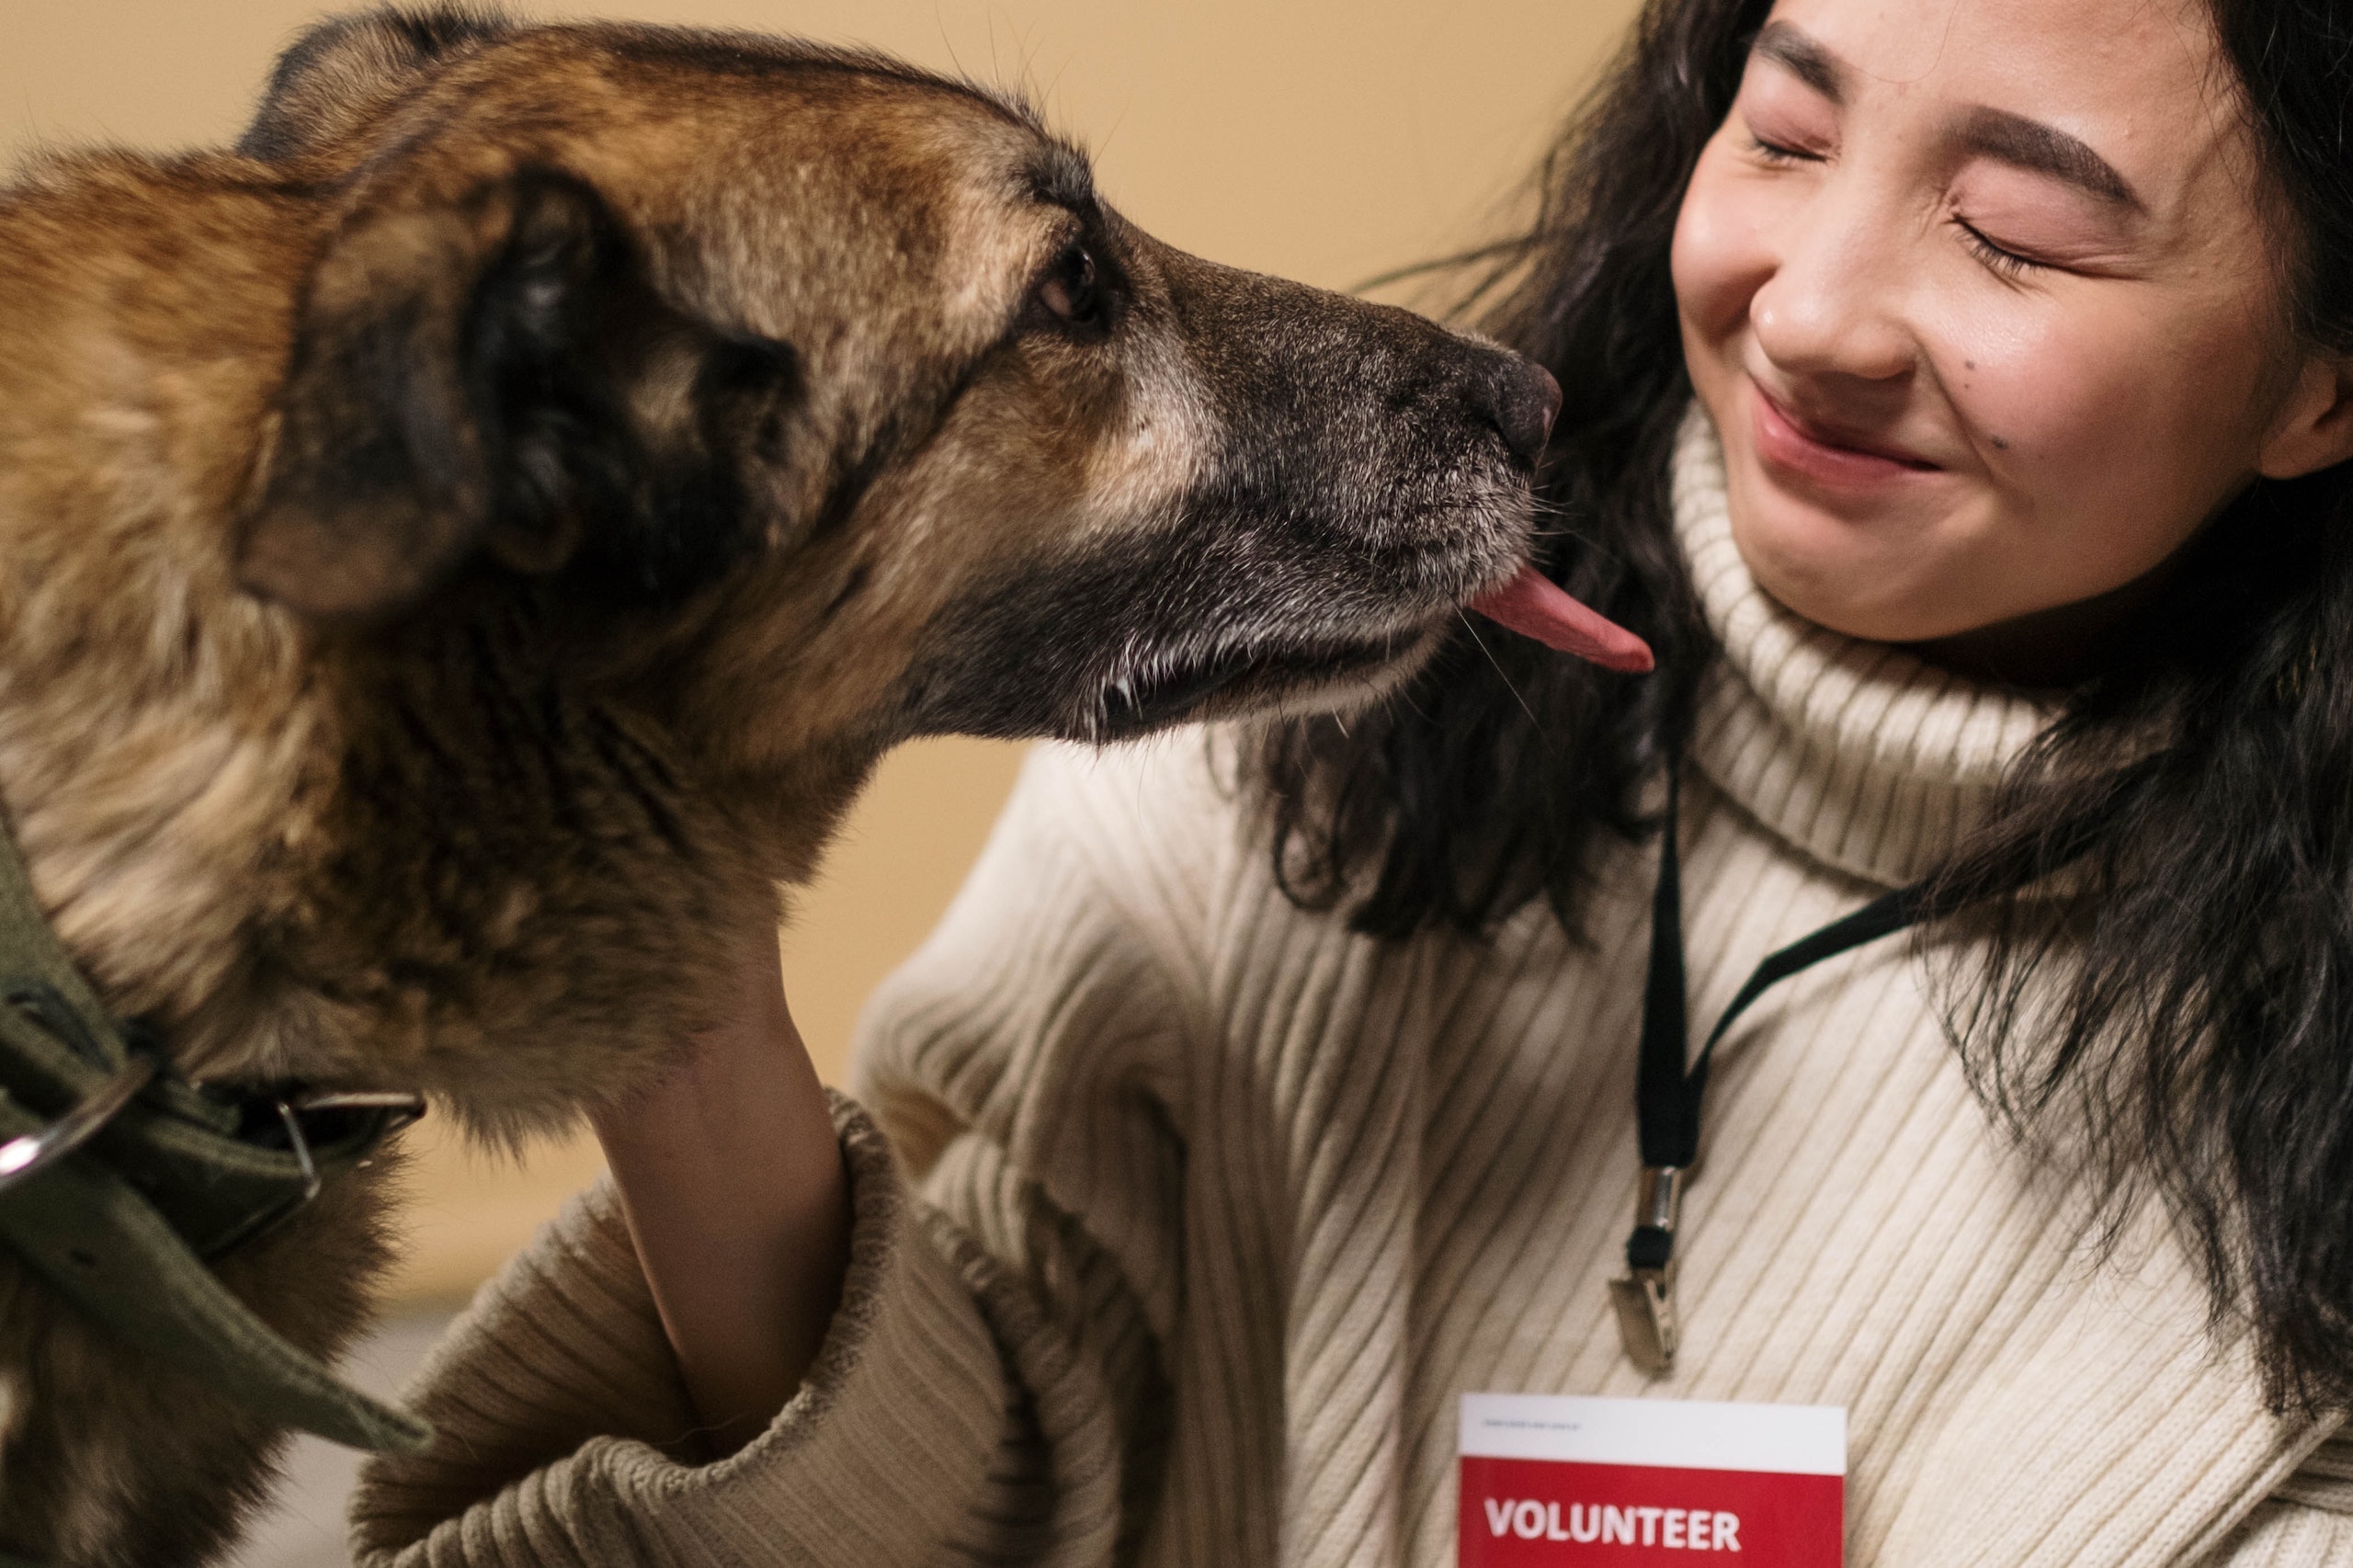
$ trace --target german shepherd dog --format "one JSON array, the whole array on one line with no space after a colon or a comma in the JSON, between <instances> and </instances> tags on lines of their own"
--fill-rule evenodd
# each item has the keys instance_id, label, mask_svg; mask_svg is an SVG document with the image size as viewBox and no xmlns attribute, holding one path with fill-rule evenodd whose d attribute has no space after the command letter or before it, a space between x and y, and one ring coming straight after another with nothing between
<instances>
[{"instance_id":1,"label":"german shepherd dog","mask_svg":"<svg viewBox=\"0 0 2353 1568\"><path fill-rule=\"evenodd\" d=\"M1529 573L1529 479L1560 394L1541 369L1415 316L1202 263L1140 233L1096 196L1086 162L1017 103L878 57L755 37L605 25L533 27L451 10L376 13L321 26L290 50L237 148L165 158L111 150L44 157L0 193L0 802L51 926L108 1007L148 1029L189 1080L419 1091L493 1141L560 1126L631 1088L707 1023L725 932L774 913L885 747L926 733L1113 741L1182 720L1361 699L1402 679L1466 603L1503 587L1497 616L1581 633ZM161 1568L216 1553L265 1483L281 1433L86 1322L0 1256L0 1550L77 1568ZM216 1264L228 1288L307 1352L331 1357L363 1322L389 1198L385 1160L339 1177L295 1217ZM1584 621L1605 658L1639 660Z\"/></svg>"}]
</instances>

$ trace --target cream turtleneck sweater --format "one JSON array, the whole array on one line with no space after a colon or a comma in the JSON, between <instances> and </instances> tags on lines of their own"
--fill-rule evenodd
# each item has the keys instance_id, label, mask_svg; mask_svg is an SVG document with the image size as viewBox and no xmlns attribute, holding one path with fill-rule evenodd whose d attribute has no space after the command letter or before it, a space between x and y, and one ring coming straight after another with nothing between
<instances>
[{"instance_id":1,"label":"cream turtleneck sweater","mask_svg":"<svg viewBox=\"0 0 2353 1568\"><path fill-rule=\"evenodd\" d=\"M1436 937L1387 947L1293 909L1270 883L1264 847L1197 736L1108 755L1041 748L944 926L869 1010L855 1103L838 1106L857 1210L847 1294L808 1383L757 1441L721 1464L681 1463L684 1396L609 1189L592 1189L481 1294L411 1391L440 1432L429 1454L372 1463L355 1505L354 1544L365 1564L815 1564L848 1568L947 1562L1391 1568L1453 1563L1456 1397L1481 1390L1838 1404L1849 1413L1848 1560L1893 1565L2353 1562L2353 1452L2321 1424L2268 1417L2243 1342L2206 1331L2202 1291L2162 1224L2144 1222L2105 1261L2086 1244L2081 1201L2004 1140L1965 1085L1904 942L1890 939L1802 974L1751 1010L1720 1053L1681 1236L1685 1350L1672 1379L1647 1382L1620 1354L1604 1282L1620 1270L1636 1172L1632 1086L1652 852L1615 855L1579 944L1531 907L1484 944ZM1677 457L1677 523L1723 653L1683 792L1685 904L1693 1017L1711 1018L1764 954L1919 873L1946 851L2045 716L2030 705L1801 622L1761 595L1732 546L1713 433L1696 420Z\"/></svg>"}]
</instances>

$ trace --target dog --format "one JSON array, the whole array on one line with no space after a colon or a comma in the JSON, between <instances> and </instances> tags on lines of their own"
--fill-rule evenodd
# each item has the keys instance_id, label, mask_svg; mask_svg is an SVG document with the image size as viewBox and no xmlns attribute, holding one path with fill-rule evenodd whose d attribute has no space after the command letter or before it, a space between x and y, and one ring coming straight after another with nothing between
<instances>
[{"instance_id":1,"label":"dog","mask_svg":"<svg viewBox=\"0 0 2353 1568\"><path fill-rule=\"evenodd\" d=\"M165 158L107 150L44 156L0 195L0 801L43 917L108 1012L136 1024L187 1084L417 1092L492 1142L561 1127L627 1093L710 1020L722 933L775 915L883 750L922 733L1114 741L1176 722L1366 699L1406 678L1469 602L1608 659L1635 657L1531 578L1529 483L1560 391L1516 355L1411 315L1197 261L1142 234L1096 195L1086 160L1016 100L877 56L745 35L613 25L521 26L479 11L377 12L321 25L288 51L237 147ZM158 1568L217 1554L268 1478L278 1426L108 1334L0 1254L0 1551L81 1568ZM338 1174L290 1218L211 1261L219 1279L302 1352L330 1358L354 1335L385 1254L392 1157Z\"/></svg>"}]
</instances>

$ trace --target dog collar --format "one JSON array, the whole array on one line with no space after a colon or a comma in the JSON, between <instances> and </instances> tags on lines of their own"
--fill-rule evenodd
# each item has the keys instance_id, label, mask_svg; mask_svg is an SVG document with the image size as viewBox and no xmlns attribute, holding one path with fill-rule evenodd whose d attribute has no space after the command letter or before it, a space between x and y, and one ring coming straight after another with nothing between
<instances>
[{"instance_id":1,"label":"dog collar","mask_svg":"<svg viewBox=\"0 0 2353 1568\"><path fill-rule=\"evenodd\" d=\"M172 1070L142 1029L113 1021L64 953L40 911L13 835L0 830L0 1241L56 1291L129 1349L190 1376L264 1418L359 1449L413 1451L430 1440L430 1427L409 1413L365 1396L272 1330L223 1287L208 1264L281 1221L422 1109L413 1096L319 1094L284 1084L234 1091L194 1085Z\"/></svg>"}]
</instances>

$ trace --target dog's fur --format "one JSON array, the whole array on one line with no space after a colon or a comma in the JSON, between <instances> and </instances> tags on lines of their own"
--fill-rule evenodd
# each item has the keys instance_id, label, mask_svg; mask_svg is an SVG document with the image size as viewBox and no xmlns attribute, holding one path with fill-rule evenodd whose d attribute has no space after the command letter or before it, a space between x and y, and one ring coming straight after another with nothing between
<instances>
[{"instance_id":1,"label":"dog's fur","mask_svg":"<svg viewBox=\"0 0 2353 1568\"><path fill-rule=\"evenodd\" d=\"M517 1137L622 1093L705 1023L724 934L768 918L884 747L925 732L1110 739L1181 719L1374 690L1409 668L1464 599L1508 576L1526 551L1529 470L1550 415L1550 383L1518 359L1409 316L1207 265L1151 241L1095 198L1085 161L1015 103L881 59L755 38L606 26L533 28L449 11L328 23L290 51L235 153L51 156L0 195L0 798L57 933L113 1008L152 1023L192 1076L423 1090L484 1136ZM86 1326L0 1259L0 1548L82 1568L161 1568L213 1552L258 1488L278 1434ZM344 1177L304 1213L221 1264L229 1285L300 1345L330 1355L354 1332L383 1253L381 1167Z\"/></svg>"}]
</instances>

